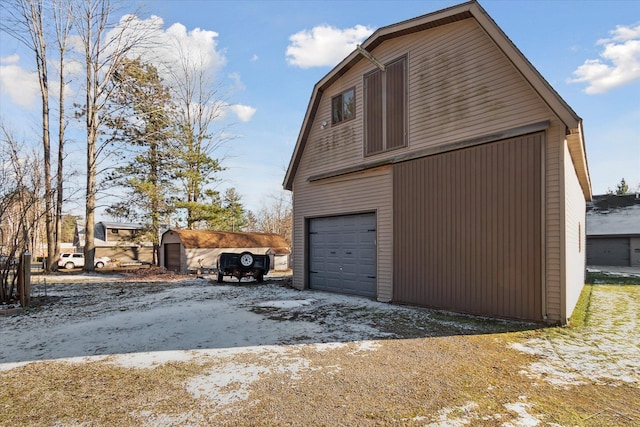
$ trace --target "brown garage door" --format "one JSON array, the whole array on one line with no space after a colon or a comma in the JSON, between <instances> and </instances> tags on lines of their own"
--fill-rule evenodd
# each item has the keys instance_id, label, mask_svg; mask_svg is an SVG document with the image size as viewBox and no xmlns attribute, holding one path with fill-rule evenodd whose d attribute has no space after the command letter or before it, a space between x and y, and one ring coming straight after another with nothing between
<instances>
[{"instance_id":1,"label":"brown garage door","mask_svg":"<svg viewBox=\"0 0 640 427\"><path fill-rule=\"evenodd\" d=\"M542 279L541 251L542 239L542 158L543 132L402 163L394 167L394 301L473 313L541 321Z\"/></svg>"},{"instance_id":2,"label":"brown garage door","mask_svg":"<svg viewBox=\"0 0 640 427\"><path fill-rule=\"evenodd\" d=\"M169 271L180 272L180 243L173 243L171 244L164 244L164 260L165 268Z\"/></svg>"}]
</instances>

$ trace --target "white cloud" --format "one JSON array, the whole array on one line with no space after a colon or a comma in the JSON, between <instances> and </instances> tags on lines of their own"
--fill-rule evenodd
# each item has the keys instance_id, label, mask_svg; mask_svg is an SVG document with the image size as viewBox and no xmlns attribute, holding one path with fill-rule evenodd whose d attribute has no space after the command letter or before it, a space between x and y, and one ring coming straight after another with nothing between
<instances>
[{"instance_id":1,"label":"white cloud","mask_svg":"<svg viewBox=\"0 0 640 427\"><path fill-rule=\"evenodd\" d=\"M237 90L245 90L245 86L241 79L240 73L234 72L228 76L231 81L233 81L233 87Z\"/></svg>"},{"instance_id":2,"label":"white cloud","mask_svg":"<svg viewBox=\"0 0 640 427\"><path fill-rule=\"evenodd\" d=\"M0 63L18 63L20 58L18 54L14 54L7 57L1 58L0 59Z\"/></svg>"},{"instance_id":3,"label":"white cloud","mask_svg":"<svg viewBox=\"0 0 640 427\"><path fill-rule=\"evenodd\" d=\"M259 56L257 54L253 54L251 58L251 61L254 62L258 61L259 60Z\"/></svg>"},{"instance_id":4,"label":"white cloud","mask_svg":"<svg viewBox=\"0 0 640 427\"><path fill-rule=\"evenodd\" d=\"M153 16L146 19L142 19L134 15L124 15L117 24L105 37L117 49L118 39L130 44L133 40L134 48L128 52L128 56L133 58L140 57L142 61L155 64L162 78L172 81L179 81L185 78L184 68L189 68L192 76L200 74L215 74L223 68L227 62L224 51L219 49L217 39L219 34L214 31L197 28L189 31L182 23L174 23L166 29L164 21L161 17ZM80 48L78 40L72 42L77 52Z\"/></svg>"},{"instance_id":5,"label":"white cloud","mask_svg":"<svg viewBox=\"0 0 640 427\"><path fill-rule=\"evenodd\" d=\"M0 93L8 94L12 101L23 107L28 107L33 105L38 98L40 91L37 74L29 71L17 64L20 58L15 54L8 57L0 58L0 64L9 64L7 65L0 65Z\"/></svg>"},{"instance_id":6,"label":"white cloud","mask_svg":"<svg viewBox=\"0 0 640 427\"><path fill-rule=\"evenodd\" d=\"M239 104L229 105L229 109L236 114L239 119L243 122L247 122L251 120L252 116L255 114L256 110L255 108L248 106Z\"/></svg>"},{"instance_id":7,"label":"white cloud","mask_svg":"<svg viewBox=\"0 0 640 427\"><path fill-rule=\"evenodd\" d=\"M586 94L600 94L640 79L640 24L633 27L617 26L615 30L610 32L611 38L598 40L597 44L604 46L599 59L588 59L572 73L576 77L567 81L570 83L587 83Z\"/></svg>"},{"instance_id":8,"label":"white cloud","mask_svg":"<svg viewBox=\"0 0 640 427\"><path fill-rule=\"evenodd\" d=\"M356 48L356 45L360 43L373 33L373 29L361 25L357 25L353 28L341 29L326 25L321 25L309 30L303 30L289 37L290 43L286 51L287 62L292 65L302 68L306 68L322 66L334 66Z\"/></svg>"}]
</instances>

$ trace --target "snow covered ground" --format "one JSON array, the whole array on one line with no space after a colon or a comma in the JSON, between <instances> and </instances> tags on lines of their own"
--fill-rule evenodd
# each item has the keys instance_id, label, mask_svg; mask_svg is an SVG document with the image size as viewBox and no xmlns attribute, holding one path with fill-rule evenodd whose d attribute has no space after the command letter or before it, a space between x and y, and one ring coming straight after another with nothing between
<instances>
[{"instance_id":1,"label":"snow covered ground","mask_svg":"<svg viewBox=\"0 0 640 427\"><path fill-rule=\"evenodd\" d=\"M0 317L0 370L10 368L12 363L102 355L145 353L139 360L155 358L147 353L156 352L241 348L270 345L347 342L374 339L482 332L482 326L467 322L432 321L430 311L376 302L370 299L319 292L300 292L285 286L278 280L260 286L252 283L217 285L206 279L193 279L174 282L123 282L121 278L114 276L97 281L67 282L33 285L34 307L18 315ZM507 329L521 326L518 322L491 322ZM181 357L177 354L166 355L160 357Z\"/></svg>"},{"instance_id":2,"label":"snow covered ground","mask_svg":"<svg viewBox=\"0 0 640 427\"><path fill-rule=\"evenodd\" d=\"M366 298L311 291L300 292L284 285L284 280L272 280L263 286L248 282L219 285L208 279L149 282L124 281L120 276L87 275L55 278L61 283L34 284L34 307L18 315L0 317L0 371L33 361L115 355L130 362L145 365L186 358L184 351L238 351L267 346L361 342L369 340L482 333L526 329L530 325L499 320L469 321L463 316L447 316L433 311L376 302ZM616 287L594 292L591 305L593 325L580 332L572 331L549 338L513 345L517 349L542 356L544 360L531 368L532 375L543 373L549 382L579 382L581 376L637 381L640 376L639 301ZM571 366L571 374L562 371ZM621 301L625 301L624 310L620 309ZM601 354L610 355L608 362Z\"/></svg>"},{"instance_id":3,"label":"snow covered ground","mask_svg":"<svg viewBox=\"0 0 640 427\"><path fill-rule=\"evenodd\" d=\"M216 363L209 374L194 377L187 385L188 392L222 406L247 399L250 386L267 373L285 373L293 379L310 370L303 343L319 352L340 348L356 353L379 352L387 339L479 334L523 330L538 326L522 323L476 318L377 302L364 298L309 291L298 291L285 286L286 278L271 280L262 285L251 283L226 283L220 286L207 279L148 281L128 281L119 276L58 276L59 283L34 284L34 306L20 314L0 317L0 373L34 362L53 359L76 363L100 360L130 368L152 368L171 362ZM533 381L544 381L558 387L569 387L592 381L617 381L637 385L640 379L640 292L619 286L596 286L593 291L590 308L591 317L586 327L579 330L556 328L540 331L533 340L524 338L510 344L513 349L538 356L537 361L521 371ZM531 408L523 396L506 407L507 412L519 414L519 420L510 426L538 425L540 421L528 413ZM444 425L462 425L472 423L474 402L467 408L443 408ZM147 418L148 425L180 423L178 419L161 420L151 413ZM452 424L453 415L446 411L465 414Z\"/></svg>"}]
</instances>

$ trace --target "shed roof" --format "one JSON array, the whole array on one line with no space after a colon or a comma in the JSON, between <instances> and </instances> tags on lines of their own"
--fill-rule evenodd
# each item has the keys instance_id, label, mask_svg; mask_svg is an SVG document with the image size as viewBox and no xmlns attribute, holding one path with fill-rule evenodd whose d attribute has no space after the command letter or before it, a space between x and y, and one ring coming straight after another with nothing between
<instances>
[{"instance_id":1,"label":"shed roof","mask_svg":"<svg viewBox=\"0 0 640 427\"><path fill-rule=\"evenodd\" d=\"M408 20L380 28L373 33L360 47L370 53L379 45L388 40L466 19L474 19L529 83L532 88L567 127L569 136L569 147L585 198L589 200L591 196L591 186L582 129L582 120L542 76L498 26L476 0L467 2ZM356 49L317 83L314 87L298 138L283 184L285 189L292 190L294 178L324 91L350 69L365 57L360 49Z\"/></svg>"},{"instance_id":2,"label":"shed roof","mask_svg":"<svg viewBox=\"0 0 640 427\"><path fill-rule=\"evenodd\" d=\"M284 238L276 234L268 233L236 232L224 232L201 230L192 230L172 229L166 232L173 232L177 233L184 247L192 249L198 248L277 248L289 246Z\"/></svg>"}]
</instances>

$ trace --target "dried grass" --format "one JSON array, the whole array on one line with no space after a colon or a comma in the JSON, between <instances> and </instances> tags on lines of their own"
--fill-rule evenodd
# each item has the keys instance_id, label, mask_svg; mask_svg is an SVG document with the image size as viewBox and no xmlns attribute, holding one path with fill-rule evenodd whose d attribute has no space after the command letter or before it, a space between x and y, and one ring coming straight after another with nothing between
<instances>
[{"instance_id":1,"label":"dried grass","mask_svg":"<svg viewBox=\"0 0 640 427\"><path fill-rule=\"evenodd\" d=\"M499 322L491 323L481 319L441 315L441 332L421 327L422 337L413 336L416 329L410 318L379 319L383 329L410 338L373 341L367 345L355 342L331 345L297 345L217 357L204 353L194 357L190 362L170 362L148 369L117 366L111 359L79 363L59 361L36 362L0 373L0 426L104 425L135 426L143 425L296 426L470 425L477 426L528 425L512 405L519 404L542 426L640 426L640 387L638 383L589 378L566 362L564 369L581 376L581 384L554 385L542 374L533 378L528 371L534 363L551 363L542 356L514 350L511 344L532 341L584 340L599 322L608 337L624 341L626 334L637 334L637 322L614 334L606 328L620 328L613 320L607 323L599 312L584 318L583 326L568 328L541 328L511 332L504 330ZM250 380L232 378L209 393L194 394L192 388L194 381L206 388L211 385L211 375L225 375L236 366L238 370L255 370ZM619 297L621 313L628 311L627 319L639 316L636 309L640 301L640 288L600 286L601 290L624 293L635 305ZM587 286L582 303L584 312L589 313L589 301L597 296ZM476 335L459 335L463 323L475 323ZM224 400L220 396L235 394L243 398ZM351 315L365 317L373 315L364 310ZM600 357L605 361L612 357L604 352ZM275 320L279 313L265 313ZM559 354L561 361L573 355Z\"/></svg>"},{"instance_id":2,"label":"dried grass","mask_svg":"<svg viewBox=\"0 0 640 427\"><path fill-rule=\"evenodd\" d=\"M105 361L76 364L57 362L32 363L0 374L0 425L20 426L79 425L109 425L132 426L165 422L171 425L386 425L424 425L425 421L436 422L444 408L452 408L447 417L461 417L476 425L499 426L507 422L517 423L518 415L504 406L523 400L544 424L588 426L636 425L640 420L640 388L625 383L595 384L558 388L544 381L531 381L521 373L523 367L535 361L536 357L508 349L509 342L544 333L539 331L513 333L378 341L375 351L363 351L354 343L327 349L309 345L288 347L285 354L269 358L250 353L241 354L229 359L204 359L186 363L168 363L152 369L121 368ZM247 399L228 404L205 397L196 398L185 390L190 380L204 376L230 361L239 366L263 366L259 379L247 385L249 394ZM306 360L305 365L294 373L282 368L283 360ZM222 392L236 391L240 384L231 382ZM474 402L473 409L464 408L470 402Z\"/></svg>"}]
</instances>

